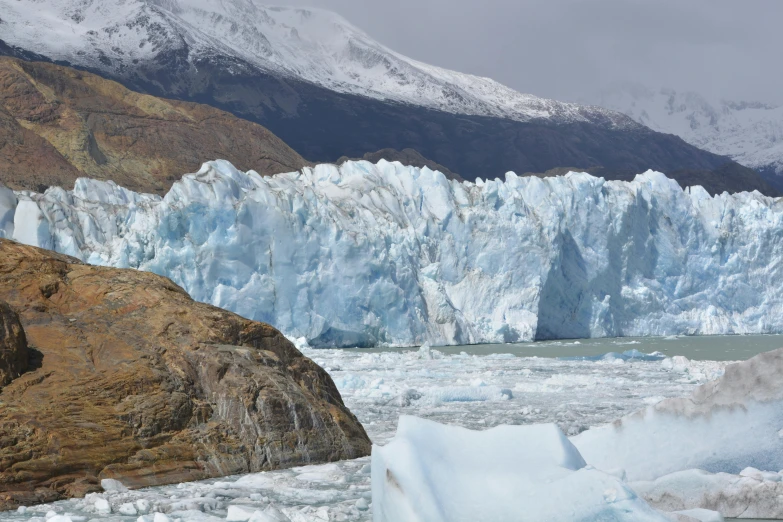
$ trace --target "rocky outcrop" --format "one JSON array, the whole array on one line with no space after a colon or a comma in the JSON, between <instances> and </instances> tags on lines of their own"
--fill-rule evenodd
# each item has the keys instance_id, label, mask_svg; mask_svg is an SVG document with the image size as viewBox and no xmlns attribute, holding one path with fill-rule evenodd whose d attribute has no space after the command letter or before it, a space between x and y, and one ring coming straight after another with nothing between
<instances>
[{"instance_id":1,"label":"rocky outcrop","mask_svg":"<svg viewBox=\"0 0 783 522\"><path fill-rule=\"evenodd\" d=\"M112 81L76 69L39 62L26 62L9 58L0 58L0 180L13 189L41 190L53 185L71 188L75 179L81 176L114 181L133 190L150 193L164 193L183 173L196 171L204 161L222 158L265 175L298 170L309 163L268 130L263 127L206 105L168 100L133 92Z\"/></svg>"},{"instance_id":2,"label":"rocky outcrop","mask_svg":"<svg viewBox=\"0 0 783 522\"><path fill-rule=\"evenodd\" d=\"M0 509L97 491L101 478L116 478L132 488L357 457L370 453L370 443L358 420L348 411L329 375L301 353L274 328L192 300L183 290L164 277L144 272L89 266L69 257L0 239L0 297L16 310L37 363L0 390Z\"/></svg>"},{"instance_id":3,"label":"rocky outcrop","mask_svg":"<svg viewBox=\"0 0 783 522\"><path fill-rule=\"evenodd\" d=\"M0 389L22 374L28 368L28 356L27 343L23 328L15 312L4 302L0 300Z\"/></svg>"}]
</instances>

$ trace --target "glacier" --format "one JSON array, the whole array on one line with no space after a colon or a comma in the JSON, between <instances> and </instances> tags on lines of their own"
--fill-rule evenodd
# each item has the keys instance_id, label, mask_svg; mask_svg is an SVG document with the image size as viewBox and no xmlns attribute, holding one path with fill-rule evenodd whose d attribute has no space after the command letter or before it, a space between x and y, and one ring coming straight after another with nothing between
<instances>
[{"instance_id":1,"label":"glacier","mask_svg":"<svg viewBox=\"0 0 783 522\"><path fill-rule=\"evenodd\" d=\"M197 173L187 174L163 197L133 193L113 183L79 178L71 191L52 186L42 194L0 189L0 235L67 254L90 263L148 270L171 278L197 299L273 325L290 337L305 338L312 347L493 343L536 339L689 334L783 333L783 201L754 192L711 196L699 186L683 189L660 173L647 171L630 182L608 181L579 172L546 179L505 174L505 180L449 181L439 172L387 162L348 162L339 167L326 164L272 177L240 172L226 161L207 161Z\"/></svg>"}]
</instances>

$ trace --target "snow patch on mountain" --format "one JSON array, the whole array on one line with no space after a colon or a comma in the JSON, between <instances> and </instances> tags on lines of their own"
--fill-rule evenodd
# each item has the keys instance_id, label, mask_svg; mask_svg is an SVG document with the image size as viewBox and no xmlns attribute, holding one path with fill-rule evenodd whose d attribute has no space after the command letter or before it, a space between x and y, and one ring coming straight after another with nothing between
<instances>
[{"instance_id":1,"label":"snow patch on mountain","mask_svg":"<svg viewBox=\"0 0 783 522\"><path fill-rule=\"evenodd\" d=\"M240 172L226 161L206 162L198 173L185 175L164 198L133 193L110 182L80 179L72 192L55 187L42 194L18 191L12 238L26 243L48 247L95 264L137 268L167 275L197 299L272 324L291 337L306 337L313 346L368 346L385 343L401 345L506 342L539 338L783 332L783 201L752 192L710 197L700 186L682 190L676 182L650 170L630 182L608 181L581 173L544 179L506 174L506 179L457 183L436 172L383 161L322 165L272 177Z\"/></svg>"},{"instance_id":2,"label":"snow patch on mountain","mask_svg":"<svg viewBox=\"0 0 783 522\"><path fill-rule=\"evenodd\" d=\"M338 92L356 94L376 99L409 104L461 114L494 116L523 121L540 118L562 121L600 121L611 125L636 126L628 117L606 109L559 102L517 92L490 79L443 69L408 58L385 47L338 15L322 10L262 6L251 0L228 0L217 2L202 0L37 0L26 2L0 0L2 19L1 38L9 45L79 66L98 69L121 77L136 71L143 64L166 68L173 57L184 58L193 66L201 59L219 59L238 72L247 66L269 73L313 83Z\"/></svg>"},{"instance_id":3,"label":"snow patch on mountain","mask_svg":"<svg viewBox=\"0 0 783 522\"><path fill-rule=\"evenodd\" d=\"M678 92L672 89L651 90L639 85L624 85L612 88L602 93L595 101L601 106L622 112L642 124L656 131L678 135L690 144L717 154L728 156L739 163L754 169L770 169L783 177L783 107L755 102L736 102L721 100L714 101L694 92Z\"/></svg>"}]
</instances>

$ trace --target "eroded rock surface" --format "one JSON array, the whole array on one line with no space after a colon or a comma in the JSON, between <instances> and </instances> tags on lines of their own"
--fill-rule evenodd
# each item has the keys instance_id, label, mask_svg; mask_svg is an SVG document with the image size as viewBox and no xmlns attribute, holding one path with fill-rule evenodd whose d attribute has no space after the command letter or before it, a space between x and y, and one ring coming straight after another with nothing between
<instances>
[{"instance_id":1,"label":"eroded rock surface","mask_svg":"<svg viewBox=\"0 0 783 522\"><path fill-rule=\"evenodd\" d=\"M151 273L90 266L66 256L0 239L0 297L18 312L31 352L40 354L38 363L2 389L0 396L0 509L100 490L100 479L114 478L133 488L369 455L370 442L356 418L347 409L329 375L301 353L274 328L195 301L169 280Z\"/></svg>"},{"instance_id":2,"label":"eroded rock surface","mask_svg":"<svg viewBox=\"0 0 783 522\"><path fill-rule=\"evenodd\" d=\"M22 374L28 368L28 356L27 343L23 328L15 312L4 302L0 300L0 389Z\"/></svg>"},{"instance_id":3,"label":"eroded rock surface","mask_svg":"<svg viewBox=\"0 0 783 522\"><path fill-rule=\"evenodd\" d=\"M15 190L27 189L41 191L50 186L72 187L78 176L113 181L125 187L144 192L164 194L184 172L196 171L204 161L222 157L264 175L295 171L309 163L266 128L206 105L169 100L131 91L116 83L83 71L46 63L21 61L0 56L0 180Z\"/></svg>"}]
</instances>

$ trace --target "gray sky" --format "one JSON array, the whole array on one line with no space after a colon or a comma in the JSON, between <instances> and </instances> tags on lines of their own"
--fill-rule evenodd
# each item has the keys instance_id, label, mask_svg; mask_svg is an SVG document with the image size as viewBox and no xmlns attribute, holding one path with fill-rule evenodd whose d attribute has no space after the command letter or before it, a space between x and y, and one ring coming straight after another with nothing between
<instances>
[{"instance_id":1,"label":"gray sky","mask_svg":"<svg viewBox=\"0 0 783 522\"><path fill-rule=\"evenodd\" d=\"M783 0L282 0L281 4L319 7L336 11L382 43L403 54L436 65L493 78L520 91L563 100L581 100L615 82L636 81L653 88L670 87L680 90L696 90L710 97L783 104Z\"/></svg>"}]
</instances>

